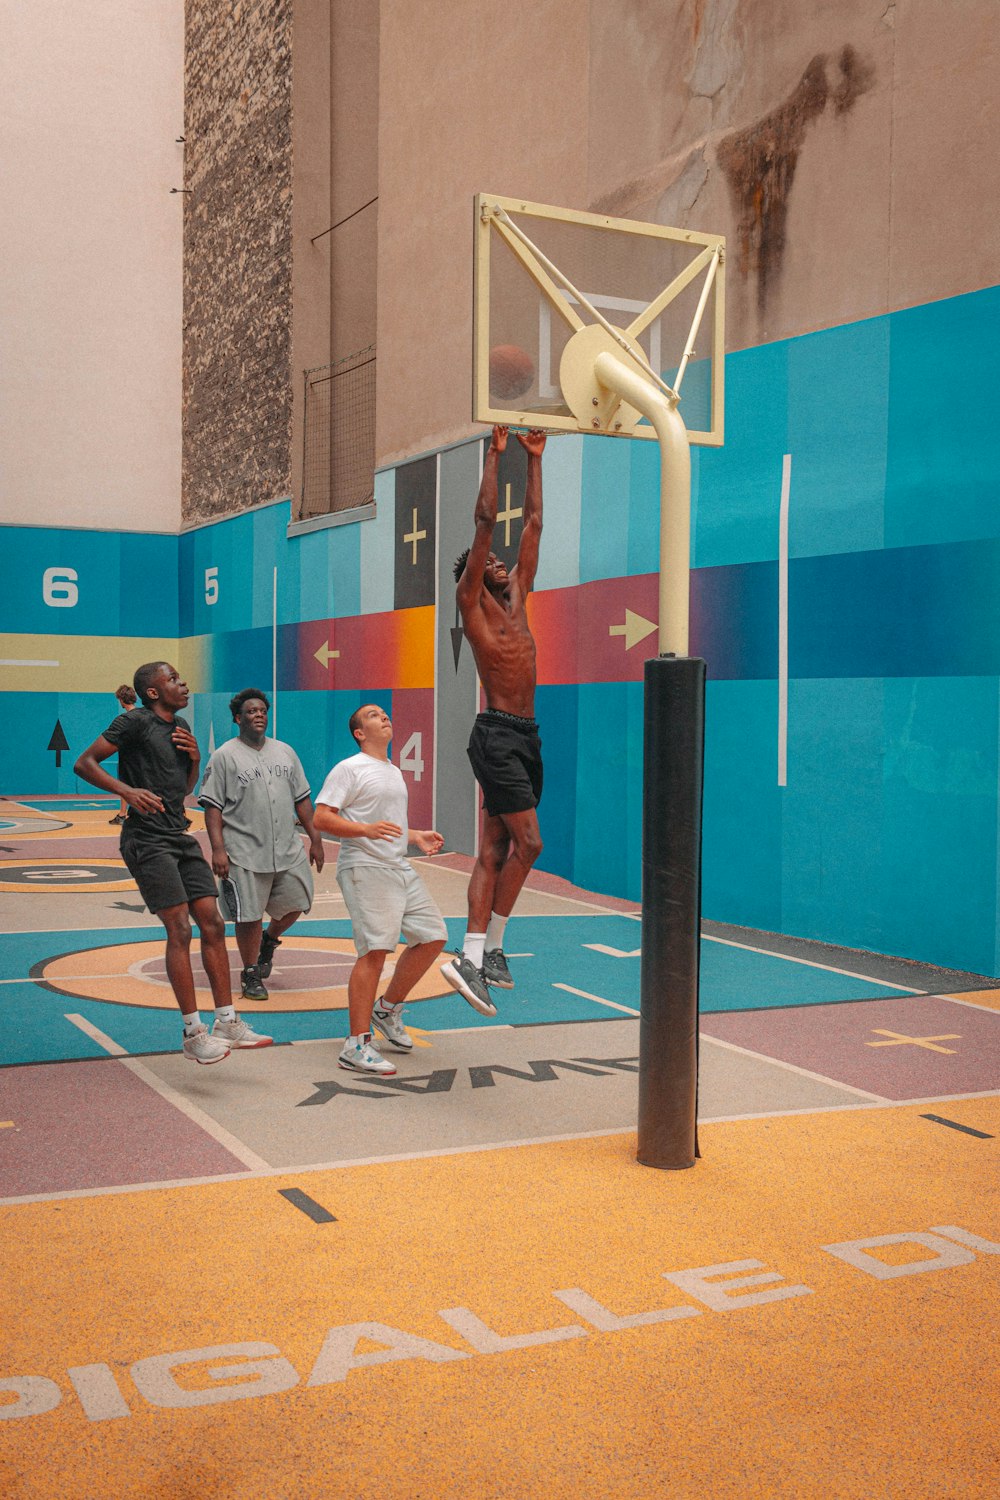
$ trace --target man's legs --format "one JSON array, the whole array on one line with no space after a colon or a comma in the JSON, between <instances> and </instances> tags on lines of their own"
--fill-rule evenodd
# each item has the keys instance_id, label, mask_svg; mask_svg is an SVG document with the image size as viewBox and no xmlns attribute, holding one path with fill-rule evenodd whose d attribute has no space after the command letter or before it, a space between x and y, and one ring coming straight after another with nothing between
<instances>
[{"instance_id":1,"label":"man's legs","mask_svg":"<svg viewBox=\"0 0 1000 1500\"><path fill-rule=\"evenodd\" d=\"M431 942L420 943L405 949L398 962L389 985L382 999L386 1006L393 1006L402 1004L420 979L428 971L440 954L444 946L444 938Z\"/></svg>"},{"instance_id":2,"label":"man's legs","mask_svg":"<svg viewBox=\"0 0 1000 1500\"><path fill-rule=\"evenodd\" d=\"M229 1054L229 1045L210 1035L200 1018L190 956L191 938L191 923L188 903L164 908L157 913L166 930L166 965L167 975L182 1015L184 1026L183 1050L185 1055L196 1062L206 1064L224 1060Z\"/></svg>"},{"instance_id":3,"label":"man's legs","mask_svg":"<svg viewBox=\"0 0 1000 1500\"><path fill-rule=\"evenodd\" d=\"M267 993L262 981L270 975L274 951L279 944L281 937L303 913L297 910L276 918L271 918L265 935L262 919L235 923L236 940L242 962L241 987L245 998L256 1000L267 1000Z\"/></svg>"},{"instance_id":4,"label":"man's legs","mask_svg":"<svg viewBox=\"0 0 1000 1500\"><path fill-rule=\"evenodd\" d=\"M348 981L349 1022L350 1032L338 1059L339 1066L361 1072L389 1075L395 1074L396 1069L371 1046L371 1024L378 986L388 951L374 948L357 959Z\"/></svg>"},{"instance_id":5,"label":"man's legs","mask_svg":"<svg viewBox=\"0 0 1000 1500\"><path fill-rule=\"evenodd\" d=\"M502 988L513 988L513 982L502 951L506 923L526 878L542 850L542 846L536 809L532 808L518 813L487 816L484 821L479 854L468 887L468 922L462 950L473 965L484 972L486 981Z\"/></svg>"},{"instance_id":6,"label":"man's legs","mask_svg":"<svg viewBox=\"0 0 1000 1500\"><path fill-rule=\"evenodd\" d=\"M166 908L157 913L166 930L166 972L183 1018L187 1022L189 1016L196 1015L198 1008L190 959L191 925L187 903Z\"/></svg>"},{"instance_id":7,"label":"man's legs","mask_svg":"<svg viewBox=\"0 0 1000 1500\"><path fill-rule=\"evenodd\" d=\"M233 1005L229 957L225 937L225 927L214 896L204 896L190 902L190 911L199 928L202 962L211 987L216 1015L211 1037L230 1047L253 1048L271 1045L273 1039L255 1032L237 1016ZM188 930L190 941L190 924Z\"/></svg>"}]
</instances>

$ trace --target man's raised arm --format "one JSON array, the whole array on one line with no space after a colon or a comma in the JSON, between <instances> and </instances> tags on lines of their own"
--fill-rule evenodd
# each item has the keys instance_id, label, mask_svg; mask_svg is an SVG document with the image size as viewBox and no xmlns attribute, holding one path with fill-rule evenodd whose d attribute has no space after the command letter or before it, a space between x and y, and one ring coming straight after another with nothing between
<instances>
[{"instance_id":1,"label":"man's raised arm","mask_svg":"<svg viewBox=\"0 0 1000 1500\"><path fill-rule=\"evenodd\" d=\"M523 597L531 590L537 569L542 522L542 454L546 441L546 434L536 428L525 434L517 433L517 437L528 456L528 463L524 505L524 516L517 561L514 571Z\"/></svg>"},{"instance_id":2,"label":"man's raised arm","mask_svg":"<svg viewBox=\"0 0 1000 1500\"><path fill-rule=\"evenodd\" d=\"M505 451L508 433L507 427L498 425L493 428L491 443L485 457L482 477L475 508L475 537L457 586L457 601L463 610L477 603L481 593L485 568L491 549L498 508L498 467L500 455Z\"/></svg>"}]
</instances>

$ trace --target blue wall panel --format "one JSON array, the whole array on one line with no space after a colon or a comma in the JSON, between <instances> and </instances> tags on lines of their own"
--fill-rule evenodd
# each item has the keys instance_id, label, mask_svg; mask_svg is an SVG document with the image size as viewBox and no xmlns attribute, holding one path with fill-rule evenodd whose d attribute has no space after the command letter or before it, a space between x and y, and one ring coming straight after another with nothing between
<instances>
[{"instance_id":1,"label":"blue wall panel","mask_svg":"<svg viewBox=\"0 0 1000 1500\"><path fill-rule=\"evenodd\" d=\"M997 536L998 467L997 462L997 348L1000 329L1000 287L895 313L891 318L891 369L887 395L889 440L885 506L885 545L898 546Z\"/></svg>"},{"instance_id":2,"label":"blue wall panel","mask_svg":"<svg viewBox=\"0 0 1000 1500\"><path fill-rule=\"evenodd\" d=\"M777 785L777 690L775 682L708 682L706 696L703 859L703 906L705 917L775 931L781 931L781 854L782 794Z\"/></svg>"},{"instance_id":3,"label":"blue wall panel","mask_svg":"<svg viewBox=\"0 0 1000 1500\"><path fill-rule=\"evenodd\" d=\"M918 942L921 951L935 954L937 963L989 973L993 971L996 898L996 812L998 777L997 680L968 678L886 682L886 740L883 833L883 882L878 898L886 951L910 953Z\"/></svg>"},{"instance_id":4,"label":"blue wall panel","mask_svg":"<svg viewBox=\"0 0 1000 1500\"><path fill-rule=\"evenodd\" d=\"M536 695L536 714L541 728L545 777L539 819L544 845L538 868L567 877L575 868L577 822L578 750L578 703L580 691L575 685L540 687Z\"/></svg>"}]
</instances>

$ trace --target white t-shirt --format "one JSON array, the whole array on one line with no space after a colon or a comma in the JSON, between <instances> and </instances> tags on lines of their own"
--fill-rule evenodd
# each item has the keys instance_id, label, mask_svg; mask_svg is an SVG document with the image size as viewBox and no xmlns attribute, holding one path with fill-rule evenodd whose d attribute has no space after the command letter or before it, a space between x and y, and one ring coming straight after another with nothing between
<instances>
[{"instance_id":1,"label":"white t-shirt","mask_svg":"<svg viewBox=\"0 0 1000 1500\"><path fill-rule=\"evenodd\" d=\"M315 802L333 807L347 820L362 824L389 821L398 825L403 832L394 839L345 838L341 841L338 857L338 871L363 864L399 867L406 866L408 805L408 794L404 777L395 765L361 751L335 765L328 775Z\"/></svg>"}]
</instances>

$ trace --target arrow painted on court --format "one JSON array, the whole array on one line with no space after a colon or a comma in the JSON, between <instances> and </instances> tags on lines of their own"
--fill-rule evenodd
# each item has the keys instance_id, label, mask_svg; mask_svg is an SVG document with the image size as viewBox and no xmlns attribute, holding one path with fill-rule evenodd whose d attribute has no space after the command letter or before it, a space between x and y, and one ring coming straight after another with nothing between
<instances>
[{"instance_id":1,"label":"arrow painted on court","mask_svg":"<svg viewBox=\"0 0 1000 1500\"><path fill-rule=\"evenodd\" d=\"M625 607L625 624L610 626L608 634L612 636L624 636L627 652L658 628L656 623L648 620Z\"/></svg>"},{"instance_id":2,"label":"arrow painted on court","mask_svg":"<svg viewBox=\"0 0 1000 1500\"><path fill-rule=\"evenodd\" d=\"M330 660L339 658L340 654L338 650L330 648L329 641L327 640L313 653L316 660L318 660L323 667L328 668Z\"/></svg>"},{"instance_id":3,"label":"arrow painted on court","mask_svg":"<svg viewBox=\"0 0 1000 1500\"><path fill-rule=\"evenodd\" d=\"M583 944L584 947L611 956L622 958L632 958L641 956L641 947L634 950L621 950L614 947L597 943L592 944Z\"/></svg>"},{"instance_id":4,"label":"arrow painted on court","mask_svg":"<svg viewBox=\"0 0 1000 1500\"><path fill-rule=\"evenodd\" d=\"M57 769L61 766L61 758L62 752L69 749L69 745L59 719L57 718L47 749L55 752L55 763Z\"/></svg>"}]
</instances>

